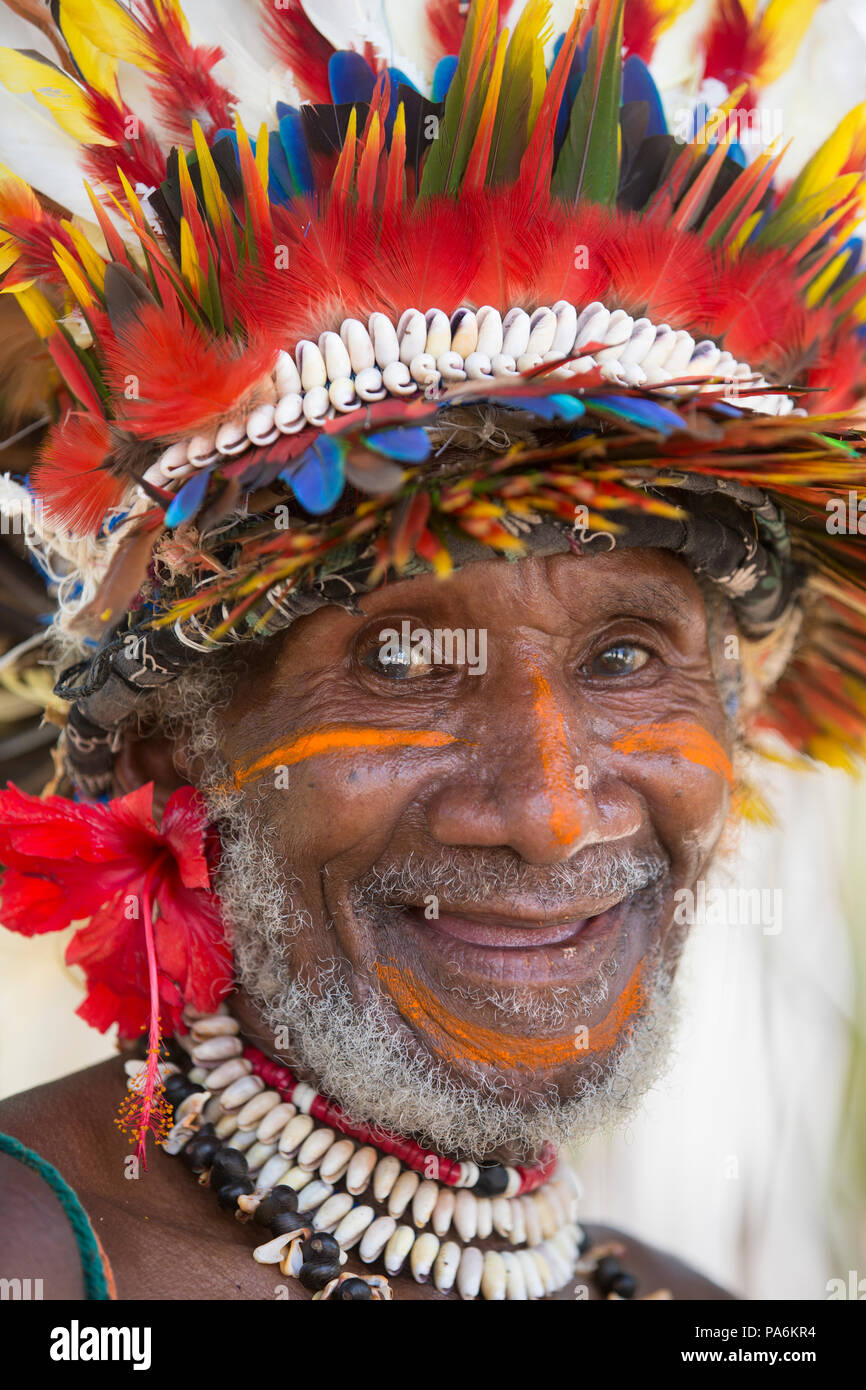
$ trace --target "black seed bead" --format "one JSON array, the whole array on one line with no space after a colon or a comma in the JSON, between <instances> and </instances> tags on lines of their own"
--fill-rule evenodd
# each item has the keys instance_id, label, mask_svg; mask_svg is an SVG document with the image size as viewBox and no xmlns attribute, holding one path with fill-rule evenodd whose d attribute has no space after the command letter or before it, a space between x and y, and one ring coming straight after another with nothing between
<instances>
[{"instance_id":1,"label":"black seed bead","mask_svg":"<svg viewBox=\"0 0 866 1390\"><path fill-rule=\"evenodd\" d=\"M215 1127L213 1123L205 1123L200 1125L196 1131L195 1138L211 1137L216 1137Z\"/></svg>"},{"instance_id":2,"label":"black seed bead","mask_svg":"<svg viewBox=\"0 0 866 1390\"><path fill-rule=\"evenodd\" d=\"M334 1291L333 1299L343 1301L363 1301L372 1299L372 1288L364 1279L354 1277L347 1280Z\"/></svg>"},{"instance_id":3,"label":"black seed bead","mask_svg":"<svg viewBox=\"0 0 866 1390\"><path fill-rule=\"evenodd\" d=\"M611 1291L617 1294L624 1299L630 1299L634 1297L637 1289L637 1280L635 1276L626 1271L623 1271L614 1277L611 1282Z\"/></svg>"},{"instance_id":4,"label":"black seed bead","mask_svg":"<svg viewBox=\"0 0 866 1390\"><path fill-rule=\"evenodd\" d=\"M280 1185L273 1189L261 1202L255 1211L254 1218L255 1222L268 1228L276 1216L284 1212L297 1212L298 1194L291 1188L285 1185Z\"/></svg>"},{"instance_id":5,"label":"black seed bead","mask_svg":"<svg viewBox=\"0 0 866 1390\"><path fill-rule=\"evenodd\" d=\"M323 1232L316 1232L303 1243L301 1250L303 1260L315 1263L328 1262L335 1262L339 1264L340 1247L333 1235Z\"/></svg>"},{"instance_id":6,"label":"black seed bead","mask_svg":"<svg viewBox=\"0 0 866 1390\"><path fill-rule=\"evenodd\" d=\"M218 1190L222 1185L246 1177L248 1173L248 1165L245 1156L237 1150L224 1146L216 1154L213 1161L211 1175L211 1186Z\"/></svg>"},{"instance_id":7,"label":"black seed bead","mask_svg":"<svg viewBox=\"0 0 866 1390\"><path fill-rule=\"evenodd\" d=\"M591 1238L588 1232L584 1230L581 1237L578 1247L578 1252L581 1257L588 1251L592 1243Z\"/></svg>"},{"instance_id":8,"label":"black seed bead","mask_svg":"<svg viewBox=\"0 0 866 1390\"><path fill-rule=\"evenodd\" d=\"M221 1186L217 1193L219 1205L225 1211L232 1212L236 1209L238 1196L249 1195L254 1191L254 1184L252 1178L247 1177L234 1180Z\"/></svg>"},{"instance_id":9,"label":"black seed bead","mask_svg":"<svg viewBox=\"0 0 866 1390\"><path fill-rule=\"evenodd\" d=\"M339 1262L334 1263L328 1262L305 1262L302 1266L298 1277L303 1286L312 1291L318 1291L322 1289L333 1279L337 1277L340 1271Z\"/></svg>"},{"instance_id":10,"label":"black seed bead","mask_svg":"<svg viewBox=\"0 0 866 1390\"><path fill-rule=\"evenodd\" d=\"M215 1135L197 1135L189 1141L182 1151L182 1156L186 1164L196 1173L200 1173L210 1167L216 1155L222 1147L221 1142Z\"/></svg>"},{"instance_id":11,"label":"black seed bead","mask_svg":"<svg viewBox=\"0 0 866 1390\"><path fill-rule=\"evenodd\" d=\"M276 1214L269 1224L269 1229L274 1236L285 1235L309 1226L309 1218L287 1210Z\"/></svg>"},{"instance_id":12,"label":"black seed bead","mask_svg":"<svg viewBox=\"0 0 866 1390\"><path fill-rule=\"evenodd\" d=\"M501 1195L505 1192L508 1185L508 1173L503 1165L494 1165L481 1169L480 1175L472 1190L480 1197L496 1197Z\"/></svg>"},{"instance_id":13,"label":"black seed bead","mask_svg":"<svg viewBox=\"0 0 866 1390\"><path fill-rule=\"evenodd\" d=\"M604 1295L613 1290L613 1281L624 1272L618 1260L611 1256L606 1256L601 1259L595 1272L595 1280L599 1289Z\"/></svg>"},{"instance_id":14,"label":"black seed bead","mask_svg":"<svg viewBox=\"0 0 866 1390\"><path fill-rule=\"evenodd\" d=\"M169 1075L166 1079L164 1085L165 1099L175 1106L189 1095L204 1089L201 1085L191 1082L183 1072L177 1072Z\"/></svg>"}]
</instances>

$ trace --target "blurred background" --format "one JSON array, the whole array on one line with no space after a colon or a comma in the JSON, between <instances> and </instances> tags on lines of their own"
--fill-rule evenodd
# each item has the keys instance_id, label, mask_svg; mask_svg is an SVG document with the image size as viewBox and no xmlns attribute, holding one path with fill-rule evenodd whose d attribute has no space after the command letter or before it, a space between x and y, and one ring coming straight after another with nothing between
<instances>
[{"instance_id":1,"label":"blurred background","mask_svg":"<svg viewBox=\"0 0 866 1390\"><path fill-rule=\"evenodd\" d=\"M768 762L760 786L776 817L776 826L745 826L714 877L716 885L781 891L781 930L729 922L694 927L681 971L682 1014L672 1066L633 1119L616 1135L593 1139L576 1155L585 1190L583 1215L622 1227L677 1254L741 1296L826 1299L829 1281L866 1277L866 784L829 769L800 774ZM66 940L58 935L28 940L0 931L0 1099L111 1056L112 1043L75 1018L79 986L62 961ZM0 779L39 793L54 774L51 679L39 660L37 640L48 611L43 580L24 557L19 536L0 534ZM764 95L764 105L782 111L785 134L795 138L788 174L817 147L845 112L866 98L866 3L862 0L824 0L789 72ZM0 473L25 474L46 413L44 369L23 364L0 382ZM690 40L710 2L701 0L662 38L653 66L670 114L696 95L690 86ZM242 46L250 74L262 59L254 34L237 24L239 5L215 0L185 0L193 29L236 56ZM14 110L0 94L0 159L27 177L28 150L16 140ZM397 52L410 48L420 0L389 0L384 9ZM0 42L33 47L32 30L6 11L0 12ZM7 341L29 331L10 298L0 295L0 334ZM34 642L30 661L4 664L4 654L27 640ZM572 0L554 0L559 31L570 16Z\"/></svg>"}]
</instances>

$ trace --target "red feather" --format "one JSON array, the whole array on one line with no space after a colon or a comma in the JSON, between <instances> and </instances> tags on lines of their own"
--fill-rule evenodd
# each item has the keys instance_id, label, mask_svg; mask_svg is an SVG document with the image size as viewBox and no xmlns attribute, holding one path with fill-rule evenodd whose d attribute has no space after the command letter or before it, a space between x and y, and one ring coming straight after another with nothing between
<instances>
[{"instance_id":1,"label":"red feather","mask_svg":"<svg viewBox=\"0 0 866 1390\"><path fill-rule=\"evenodd\" d=\"M427 27L431 42L431 56L434 63L445 56L455 56L459 54L465 30L468 7L459 0L427 0L425 8Z\"/></svg>"},{"instance_id":2,"label":"red feather","mask_svg":"<svg viewBox=\"0 0 866 1390\"><path fill-rule=\"evenodd\" d=\"M64 422L52 428L40 456L30 475L34 490L43 503L46 515L53 523L76 534L96 534L107 511L121 504L129 483L106 468L113 445L108 425L104 419L90 414L70 413Z\"/></svg>"},{"instance_id":3,"label":"red feather","mask_svg":"<svg viewBox=\"0 0 866 1390\"><path fill-rule=\"evenodd\" d=\"M291 73L302 97L314 103L326 103L331 100L328 76L328 63L335 50L328 40L324 38L307 16L300 0L282 0L279 6L274 5L273 0L263 0L263 24L265 36Z\"/></svg>"},{"instance_id":4,"label":"red feather","mask_svg":"<svg viewBox=\"0 0 866 1390\"><path fill-rule=\"evenodd\" d=\"M158 307L146 306L107 350L108 380L122 408L117 422L138 438L164 438L209 429L251 397L274 366L276 347L272 337L259 337L244 345L226 338L213 338L188 321L175 322ZM131 399L127 395L131 378L139 394Z\"/></svg>"},{"instance_id":5,"label":"red feather","mask_svg":"<svg viewBox=\"0 0 866 1390\"><path fill-rule=\"evenodd\" d=\"M219 129L231 127L237 97L214 76L212 70L225 56L218 46L193 45L187 37L177 11L170 5L158 5L152 0L144 0L142 20L158 70L149 82L149 88L161 123L170 134L185 147L192 147L191 128L193 120L198 120L209 138Z\"/></svg>"}]
</instances>

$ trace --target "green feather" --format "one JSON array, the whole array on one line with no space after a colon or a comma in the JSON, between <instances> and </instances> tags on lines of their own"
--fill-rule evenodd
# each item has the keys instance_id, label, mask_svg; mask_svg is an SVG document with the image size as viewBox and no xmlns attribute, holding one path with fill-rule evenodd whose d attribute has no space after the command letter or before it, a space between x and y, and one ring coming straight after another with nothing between
<instances>
[{"instance_id":1,"label":"green feather","mask_svg":"<svg viewBox=\"0 0 866 1390\"><path fill-rule=\"evenodd\" d=\"M425 163L418 195L419 199L442 192L458 192L477 129L489 80L496 32L497 10L496 0L473 0L467 20L457 68L449 89L437 138L433 141Z\"/></svg>"},{"instance_id":2,"label":"green feather","mask_svg":"<svg viewBox=\"0 0 866 1390\"><path fill-rule=\"evenodd\" d=\"M567 134L557 162L552 181L553 192L566 201L588 200L612 206L616 198L619 176L620 141L619 116L621 99L623 14L624 0L618 0L605 51L599 54L599 27L596 23L591 43L587 67L572 109Z\"/></svg>"}]
</instances>

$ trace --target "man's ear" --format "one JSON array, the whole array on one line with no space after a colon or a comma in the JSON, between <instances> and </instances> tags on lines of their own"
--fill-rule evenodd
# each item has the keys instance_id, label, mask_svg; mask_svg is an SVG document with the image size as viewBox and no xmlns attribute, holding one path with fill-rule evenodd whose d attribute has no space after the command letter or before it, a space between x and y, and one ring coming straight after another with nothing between
<instances>
[{"instance_id":1,"label":"man's ear","mask_svg":"<svg viewBox=\"0 0 866 1390\"><path fill-rule=\"evenodd\" d=\"M130 731L124 734L114 762L115 780L119 794L126 794L149 782L154 782L154 815L159 821L169 796L181 786L189 785L191 778L185 761L173 741L160 734L142 736Z\"/></svg>"}]
</instances>

